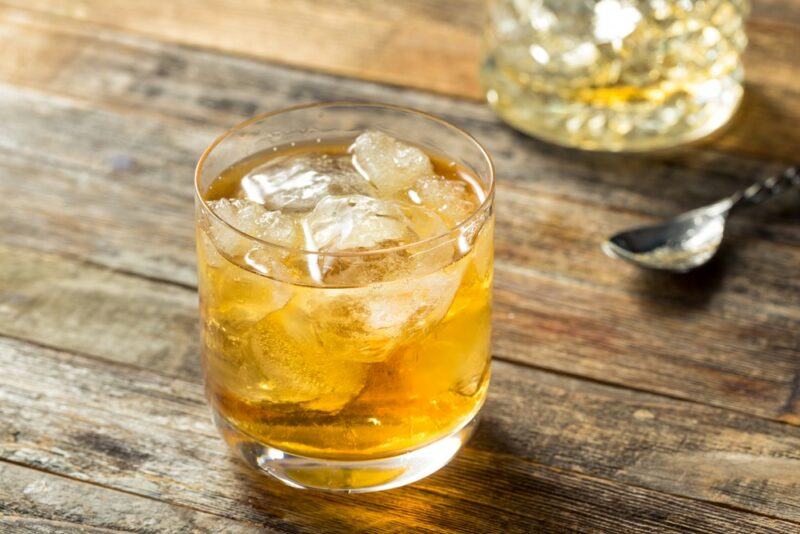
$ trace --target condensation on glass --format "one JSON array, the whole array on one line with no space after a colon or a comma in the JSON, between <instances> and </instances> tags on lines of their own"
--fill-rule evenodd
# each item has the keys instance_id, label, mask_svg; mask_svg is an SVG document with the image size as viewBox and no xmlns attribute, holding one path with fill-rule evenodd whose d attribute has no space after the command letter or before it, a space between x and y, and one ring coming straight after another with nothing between
<instances>
[{"instance_id":1,"label":"condensation on glass","mask_svg":"<svg viewBox=\"0 0 800 534\"><path fill-rule=\"evenodd\" d=\"M743 95L741 54L746 44L743 22L749 11L749 1L739 0L491 0L481 75L488 102L505 121L524 132L558 144L594 150L633 151L663 148L703 137L724 125L734 113Z\"/></svg>"}]
</instances>

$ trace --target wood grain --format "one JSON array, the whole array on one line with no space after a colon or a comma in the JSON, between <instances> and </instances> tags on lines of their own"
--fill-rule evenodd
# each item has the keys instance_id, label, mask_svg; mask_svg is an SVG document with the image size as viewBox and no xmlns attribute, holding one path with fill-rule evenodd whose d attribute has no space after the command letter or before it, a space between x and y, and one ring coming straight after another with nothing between
<instances>
[{"instance_id":1,"label":"wood grain","mask_svg":"<svg viewBox=\"0 0 800 534\"><path fill-rule=\"evenodd\" d=\"M377 3L359 0L257 2L224 0L162 2L2 0L0 9L0 226L12 230L0 233L0 337L0 385L0 529L26 531L131 529L295 532L596 531L797 532L800 528L800 283L789 275L800 262L800 228L795 197L773 203L730 225L731 245L717 262L689 277L650 276L603 257L597 244L615 229L648 221L712 200L797 159L800 94L794 86L800 37L800 8L784 0L759 1L749 27L748 90L743 110L727 131L702 144L660 154L629 157L580 153L539 143L505 128L482 103L475 78L479 1ZM495 340L494 382L478 435L450 466L419 484L388 493L353 497L298 493L241 467L229 454L208 419L198 375L190 177L198 154L224 127L255 113L301 102L344 98L387 101L431 111L472 131L494 154L499 171ZM265 64L261 59L454 95L458 99Z\"/></svg>"},{"instance_id":2,"label":"wood grain","mask_svg":"<svg viewBox=\"0 0 800 534\"><path fill-rule=\"evenodd\" d=\"M755 527L790 532L799 525L667 494L685 495L795 521L800 519L798 482L793 474L800 465L800 429L677 401L523 369L500 362L494 364L494 386L477 436L450 466L421 483L392 492L350 497L297 492L234 464L210 423L199 384L135 369L125 369L103 362L0 338L0 414L0 458L212 513L286 529L388 531L401 527L421 531L449 530L523 532L538 524L548 530L572 526L589 531L618 523L643 532L655 528L746 532ZM594 478L598 475L634 484L633 488Z\"/></svg>"},{"instance_id":3,"label":"wood grain","mask_svg":"<svg viewBox=\"0 0 800 534\"><path fill-rule=\"evenodd\" d=\"M706 202L778 166L693 148L667 155L630 158L582 154L544 147L504 129L483 106L295 71L123 37L111 30L88 36L78 25L55 28L47 19L20 21L6 12L5 20L20 36L40 35L34 56L48 57L55 46L70 51L70 62L45 79L25 68L13 70L16 82L46 88L47 92L6 85L0 97L0 118L15 128L0 134L1 168L9 179L0 182L0 202L8 202L0 221L21 231L1 236L8 246L27 246L88 259L96 263L189 286L194 283L190 173L196 156L223 125L257 110L291 104L300 100L351 97L384 99L438 112L473 130L495 154L501 176L498 189L496 354L507 359L797 423L800 407L791 400L796 389L800 285L789 273L800 261L800 219L790 199L767 206L752 219L732 222L730 236L737 246L727 249L717 263L689 278L650 276L604 257L598 247L603 238L619 228L650 221L686 206ZM43 337L57 334L58 315L41 312L53 326L35 339L58 347L62 334L48 343ZM67 347L80 350L93 344L89 338Z\"/></svg>"},{"instance_id":4,"label":"wood grain","mask_svg":"<svg viewBox=\"0 0 800 534\"><path fill-rule=\"evenodd\" d=\"M123 0L3 0L3 4L142 35L164 41L208 48L305 68L432 91L474 100L483 99L477 74L480 54L480 34L484 16L484 0L444 2L433 0L380 3L363 0L337 0L320 3L307 0L260 1L256 0L215 0L164 2L144 0L132 4ZM713 147L767 158L780 157L794 159L800 135L793 126L800 115L796 110L787 115L786 99L798 100L794 77L800 64L793 53L800 40L800 10L791 0L756 1L748 29L751 44L745 55L749 93L744 110L738 118L736 127L707 144Z\"/></svg>"},{"instance_id":5,"label":"wood grain","mask_svg":"<svg viewBox=\"0 0 800 534\"><path fill-rule=\"evenodd\" d=\"M406 1L377 3L366 0L317 2L313 0L265 1L253 0L179 1L166 3L153 0L141 0L133 4L124 0L32 1L3 3L26 9L32 9L180 43L216 49L324 71L473 97L479 93L475 74L482 1L478 0L463 2Z\"/></svg>"},{"instance_id":6,"label":"wood grain","mask_svg":"<svg viewBox=\"0 0 800 534\"><path fill-rule=\"evenodd\" d=\"M156 500L117 491L13 464L0 462L0 530L7 532L115 532L124 531L146 533L221 532L233 534L256 532L264 532L263 528L183 507L178 507Z\"/></svg>"},{"instance_id":7,"label":"wood grain","mask_svg":"<svg viewBox=\"0 0 800 534\"><path fill-rule=\"evenodd\" d=\"M124 275L73 259L0 246L0 280L0 334L28 339L42 344L113 359L120 362L158 370L166 374L199 379L199 335L196 293L173 285Z\"/></svg>"},{"instance_id":8,"label":"wood grain","mask_svg":"<svg viewBox=\"0 0 800 534\"><path fill-rule=\"evenodd\" d=\"M779 170L779 164L720 154L706 147L690 147L663 154L624 157L576 152L537 143L499 125L490 111L481 105L458 102L421 93L388 90L376 85L271 67L263 64L157 44L109 30L100 30L49 18L21 14L14 10L0 10L3 29L9 37L0 70L0 76L15 85L38 87L48 94L65 93L88 107L101 102L123 113L157 113L161 122L169 124L167 117L180 117L203 123L228 125L240 118L290 104L328 98L383 99L435 112L472 130L493 150L502 178L531 182L532 187L625 210L643 210L659 215L692 203L709 201L724 190L743 185L766 170ZM204 142L196 134L186 140L176 139L182 151L193 144L198 151ZM784 113L800 112L800 100L781 102ZM198 135L212 137L220 130L203 128ZM175 160L167 154L156 153L169 164ZM196 155L180 153L182 163ZM69 61L58 61L60 50ZM109 171L108 164L98 170Z\"/></svg>"}]
</instances>

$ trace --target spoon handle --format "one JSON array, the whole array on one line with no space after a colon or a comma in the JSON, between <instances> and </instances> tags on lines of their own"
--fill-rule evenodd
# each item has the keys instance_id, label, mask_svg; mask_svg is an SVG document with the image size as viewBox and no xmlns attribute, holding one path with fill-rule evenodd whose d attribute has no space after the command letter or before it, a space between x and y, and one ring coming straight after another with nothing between
<instances>
[{"instance_id":1,"label":"spoon handle","mask_svg":"<svg viewBox=\"0 0 800 534\"><path fill-rule=\"evenodd\" d=\"M800 186L800 167L794 166L786 169L779 175L771 177L756 183L744 190L736 193L731 198L732 203L731 208L759 204L775 196L788 189Z\"/></svg>"}]
</instances>

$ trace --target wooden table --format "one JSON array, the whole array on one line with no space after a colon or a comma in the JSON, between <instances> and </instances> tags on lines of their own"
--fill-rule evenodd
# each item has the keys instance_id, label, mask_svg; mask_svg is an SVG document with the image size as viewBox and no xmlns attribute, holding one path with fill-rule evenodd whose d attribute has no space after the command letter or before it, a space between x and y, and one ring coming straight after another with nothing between
<instances>
[{"instance_id":1,"label":"wooden table","mask_svg":"<svg viewBox=\"0 0 800 534\"><path fill-rule=\"evenodd\" d=\"M544 530L621 531L800 532L800 212L797 195L773 202L731 222L728 244L717 261L691 276L647 274L603 255L598 244L610 232L708 202L800 159L800 1L755 0L746 62L748 84L744 108L728 130L709 142L668 153L624 157L573 152L534 141L503 126L481 102L476 73L481 6L478 0L375 2L364 0L0 0L0 531L64 530L353 532L524 532ZM465 127L490 148L498 166L494 361L491 393L478 434L449 467L421 482L396 491L358 496L329 495L294 491L244 468L231 457L210 422L200 380L192 214L192 169L202 149L220 132L246 116L300 102L348 98L385 101L427 110Z\"/></svg>"}]
</instances>

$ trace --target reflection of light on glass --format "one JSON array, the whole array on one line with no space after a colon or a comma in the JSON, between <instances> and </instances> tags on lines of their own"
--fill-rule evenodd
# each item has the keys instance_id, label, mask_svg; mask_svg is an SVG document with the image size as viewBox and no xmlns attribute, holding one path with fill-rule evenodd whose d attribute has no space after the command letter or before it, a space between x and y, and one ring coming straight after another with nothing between
<instances>
[{"instance_id":1,"label":"reflection of light on glass","mask_svg":"<svg viewBox=\"0 0 800 534\"><path fill-rule=\"evenodd\" d=\"M271 462L278 460L282 460L285 458L285 454L281 451L276 449L271 448L267 448L266 453L264 454L260 454L256 456L256 463L263 469L269 472L274 474L274 468Z\"/></svg>"},{"instance_id":2,"label":"reflection of light on glass","mask_svg":"<svg viewBox=\"0 0 800 534\"><path fill-rule=\"evenodd\" d=\"M319 267L317 254L307 254L307 263L310 275L313 280L318 283L322 284L322 275ZM318 249L313 239L312 233L307 220L302 221L302 227L306 243L306 248L310 250L316 250Z\"/></svg>"},{"instance_id":3,"label":"reflection of light on glass","mask_svg":"<svg viewBox=\"0 0 800 534\"><path fill-rule=\"evenodd\" d=\"M470 250L470 245L465 234L461 233L458 238L457 243L458 249L461 254L467 254Z\"/></svg>"},{"instance_id":4,"label":"reflection of light on glass","mask_svg":"<svg viewBox=\"0 0 800 534\"><path fill-rule=\"evenodd\" d=\"M260 260L256 258L254 253L259 252L256 248L247 252L243 258L246 264L250 266L258 272L262 274L267 275L271 274L269 269L265 266L263 264Z\"/></svg>"},{"instance_id":5,"label":"reflection of light on glass","mask_svg":"<svg viewBox=\"0 0 800 534\"><path fill-rule=\"evenodd\" d=\"M528 10L528 17L532 28L539 31L547 31L556 24L558 20L554 13L548 9L540 2L533 2Z\"/></svg>"},{"instance_id":6,"label":"reflection of light on glass","mask_svg":"<svg viewBox=\"0 0 800 534\"><path fill-rule=\"evenodd\" d=\"M486 193L477 180L477 179L466 173L460 173L459 177L468 183L478 198L479 202L482 204L486 197Z\"/></svg>"},{"instance_id":7,"label":"reflection of light on glass","mask_svg":"<svg viewBox=\"0 0 800 534\"><path fill-rule=\"evenodd\" d=\"M351 161L354 168L355 168L359 175L363 177L367 182L371 182L369 176L366 172L360 165L357 159L355 154L352 154Z\"/></svg>"},{"instance_id":8,"label":"reflection of light on glass","mask_svg":"<svg viewBox=\"0 0 800 534\"><path fill-rule=\"evenodd\" d=\"M594 6L594 34L598 42L611 42L621 40L633 32L641 19L641 15L635 7L627 2L616 0L602 0Z\"/></svg>"},{"instance_id":9,"label":"reflection of light on glass","mask_svg":"<svg viewBox=\"0 0 800 534\"><path fill-rule=\"evenodd\" d=\"M540 45L535 44L530 46L529 51L534 60L541 64L546 64L550 61L550 56L548 52Z\"/></svg>"},{"instance_id":10,"label":"reflection of light on glass","mask_svg":"<svg viewBox=\"0 0 800 534\"><path fill-rule=\"evenodd\" d=\"M462 443L460 438L456 436L451 436L442 440L441 440L428 448L426 455L436 459L439 462L445 462L449 459L454 456L459 449Z\"/></svg>"},{"instance_id":11,"label":"reflection of light on glass","mask_svg":"<svg viewBox=\"0 0 800 534\"><path fill-rule=\"evenodd\" d=\"M285 454L281 451L276 449L270 448L267 452L267 457L271 460L280 460L284 459Z\"/></svg>"},{"instance_id":12,"label":"reflection of light on glass","mask_svg":"<svg viewBox=\"0 0 800 534\"><path fill-rule=\"evenodd\" d=\"M415 479L423 478L436 471L450 460L458 451L462 444L462 439L457 436L449 436L421 450L420 459L424 459L425 464L430 467L420 472L415 473Z\"/></svg>"},{"instance_id":13,"label":"reflection of light on glass","mask_svg":"<svg viewBox=\"0 0 800 534\"><path fill-rule=\"evenodd\" d=\"M588 42L584 42L571 50L562 54L561 59L567 66L573 69L577 69L586 67L597 61L599 54L597 48L593 43Z\"/></svg>"}]
</instances>

